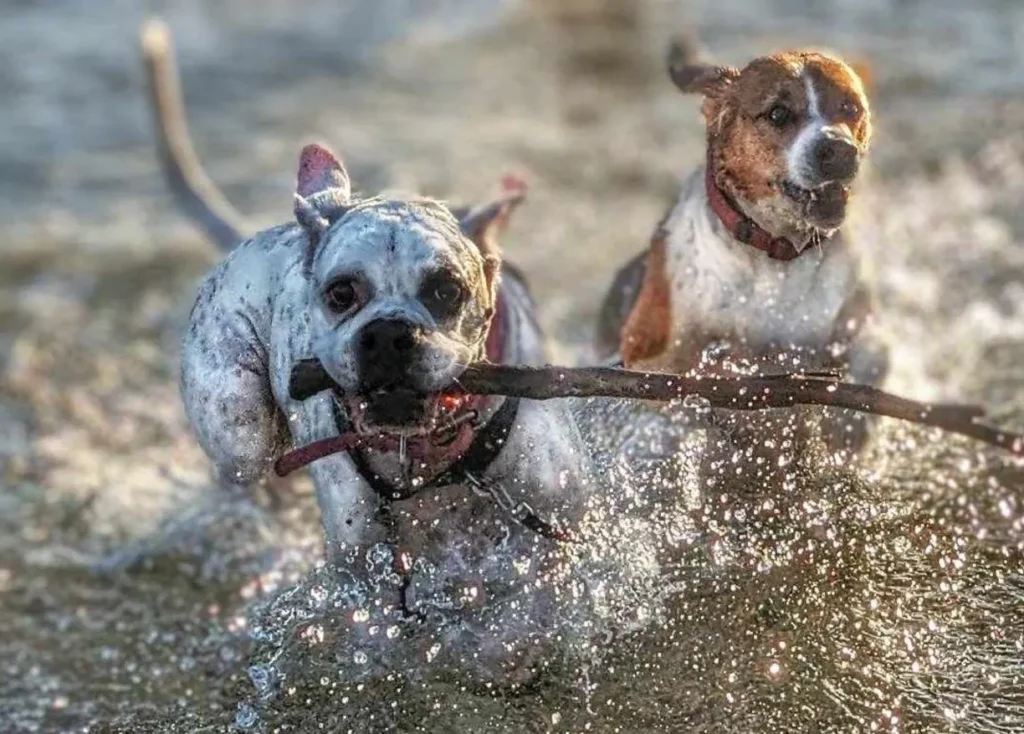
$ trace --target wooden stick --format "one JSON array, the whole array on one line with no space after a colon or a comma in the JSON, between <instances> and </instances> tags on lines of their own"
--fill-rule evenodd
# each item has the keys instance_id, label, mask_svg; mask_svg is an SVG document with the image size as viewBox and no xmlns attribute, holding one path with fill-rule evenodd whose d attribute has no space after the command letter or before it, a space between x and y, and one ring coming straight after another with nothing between
<instances>
[{"instance_id":1,"label":"wooden stick","mask_svg":"<svg viewBox=\"0 0 1024 734\"><path fill-rule=\"evenodd\" d=\"M595 397L664 401L681 400L693 396L712 407L736 410L758 410L806 405L828 406L895 418L969 437L1003 449L1017 456L1024 456L1024 435L1002 431L979 421L986 415L983 408L970 405L924 403L904 398L864 385L846 383L818 376L784 375L728 378L706 377L685 377L661 373L647 373L607 367L566 368L560 367L528 367L480 363L469 366L452 387L450 393L513 396L536 400ZM296 363L291 375L290 392L293 399L304 400L318 393L337 387L318 361L314 359Z\"/></svg>"}]
</instances>

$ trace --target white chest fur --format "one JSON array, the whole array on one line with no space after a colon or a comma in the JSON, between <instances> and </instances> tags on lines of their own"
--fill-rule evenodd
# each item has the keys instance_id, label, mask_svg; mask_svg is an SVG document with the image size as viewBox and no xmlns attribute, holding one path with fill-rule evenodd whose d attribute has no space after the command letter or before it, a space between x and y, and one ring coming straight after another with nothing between
<instances>
[{"instance_id":1,"label":"white chest fur","mask_svg":"<svg viewBox=\"0 0 1024 734\"><path fill-rule=\"evenodd\" d=\"M710 209L704 187L704 171L702 167L685 182L679 199L663 226L667 233L667 271L671 284L672 340L678 340L686 335L698 343L719 340L735 341L745 355L757 358L782 349L821 350L828 344L841 310L857 283L857 264L846 242L838 235L789 262L780 261L733 239Z\"/></svg>"}]
</instances>

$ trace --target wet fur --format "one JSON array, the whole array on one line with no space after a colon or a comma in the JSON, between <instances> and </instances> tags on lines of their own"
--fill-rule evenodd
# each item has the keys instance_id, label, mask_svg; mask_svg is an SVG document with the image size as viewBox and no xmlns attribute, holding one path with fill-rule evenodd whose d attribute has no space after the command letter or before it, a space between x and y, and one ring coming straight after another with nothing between
<instances>
[{"instance_id":1,"label":"wet fur","mask_svg":"<svg viewBox=\"0 0 1024 734\"><path fill-rule=\"evenodd\" d=\"M822 232L818 223L805 215L804 207L783 192L782 182L795 180L800 186L817 184L805 168L810 142L827 133L850 141L863 156L871 140L870 112L864 88L853 69L838 59L814 52L790 52L756 59L742 70L701 63L691 51L674 48L669 59L670 76L684 92L700 93L707 130L707 162L684 179L680 194L657 229L647 252L631 260L616 276L601 311L595 352L604 361L619 355L627 367L675 372L724 370L722 358L709 359L709 347L718 345L729 362L766 371L837 371L859 382L878 383L887 371L887 350L870 327L871 298L862 280L859 257L843 229ZM775 237L785 237L804 252L792 261L780 261L736 240L710 208L704 182L707 164L718 187L751 219ZM825 432L835 448L859 447L864 438L863 421L843 416ZM778 103L794 112L791 124L773 125L767 116Z\"/></svg>"},{"instance_id":2,"label":"wet fur","mask_svg":"<svg viewBox=\"0 0 1024 734\"><path fill-rule=\"evenodd\" d=\"M854 71L838 59L811 52L791 52L757 59L742 70L699 63L688 53L676 50L670 58L670 72L676 84L686 91L702 93L709 159L717 185L754 221L775 236L786 236L799 247L816 249L791 262L778 262L734 240L709 209L703 183L703 167L686 179L680 196L656 232L643 266L634 260L619 273L603 308L597 348L601 358L618 351L628 365L682 372L699 366L701 351L713 341L726 340L732 343L735 358L765 361L785 349L800 349L807 369L835 366L835 353L843 353L857 334L844 332L836 320L848 299L860 289L858 261L841 231L822 243L811 224L780 189L780 181L803 175L789 153L816 120L846 135L864 152L870 141L870 116L864 88ZM778 127L764 119L765 111L780 103L801 112L800 122ZM671 307L666 310L662 290L668 281Z\"/></svg>"}]
</instances>

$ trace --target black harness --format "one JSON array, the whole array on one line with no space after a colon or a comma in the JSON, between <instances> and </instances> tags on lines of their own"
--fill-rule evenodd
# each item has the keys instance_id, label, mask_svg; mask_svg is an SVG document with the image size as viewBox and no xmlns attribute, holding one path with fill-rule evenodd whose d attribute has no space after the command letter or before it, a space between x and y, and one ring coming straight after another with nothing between
<instances>
[{"instance_id":1,"label":"black harness","mask_svg":"<svg viewBox=\"0 0 1024 734\"><path fill-rule=\"evenodd\" d=\"M564 542L570 539L567 533L542 519L524 502L515 503L502 487L484 479L487 470L500 455L515 424L520 404L519 398L511 397L506 399L492 417L475 432L469 448L446 470L430 480L414 486L399 487L372 469L365 449L356 446L347 452L359 474L385 503L407 499L424 490L466 483L476 493L489 497L523 526L543 537ZM339 405L334 403L335 416L340 432L345 432L348 422Z\"/></svg>"}]
</instances>

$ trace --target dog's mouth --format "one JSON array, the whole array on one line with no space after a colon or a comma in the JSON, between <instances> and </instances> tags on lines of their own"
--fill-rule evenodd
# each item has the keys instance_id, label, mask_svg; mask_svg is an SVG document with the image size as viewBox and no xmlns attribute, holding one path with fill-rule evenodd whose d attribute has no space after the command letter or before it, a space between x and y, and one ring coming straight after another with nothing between
<instances>
[{"instance_id":1,"label":"dog's mouth","mask_svg":"<svg viewBox=\"0 0 1024 734\"><path fill-rule=\"evenodd\" d=\"M390 387L355 395L339 395L338 398L354 430L362 435L390 434L412 438L429 436L445 426L464 403L464 397L439 393L426 393L403 387Z\"/></svg>"},{"instance_id":2,"label":"dog's mouth","mask_svg":"<svg viewBox=\"0 0 1024 734\"><path fill-rule=\"evenodd\" d=\"M784 195L801 207L802 216L818 227L833 229L841 224L845 217L847 205L850 197L850 186L836 181L828 182L814 188L804 188L787 179L782 182L781 189Z\"/></svg>"}]
</instances>

